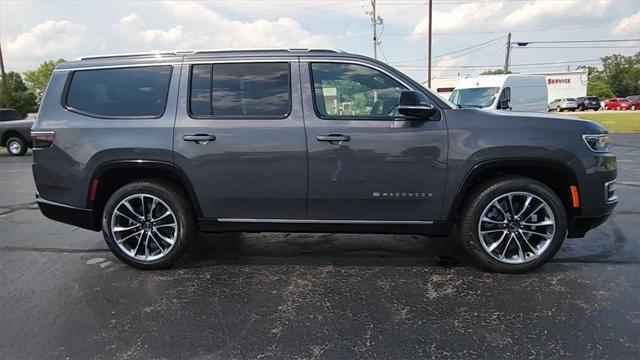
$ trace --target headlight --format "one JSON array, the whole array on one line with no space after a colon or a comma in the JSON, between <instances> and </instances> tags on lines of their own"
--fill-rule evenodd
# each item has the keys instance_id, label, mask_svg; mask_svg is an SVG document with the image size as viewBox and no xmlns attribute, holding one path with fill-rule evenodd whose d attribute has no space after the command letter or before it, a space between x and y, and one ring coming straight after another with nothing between
<instances>
[{"instance_id":1,"label":"headlight","mask_svg":"<svg viewBox=\"0 0 640 360\"><path fill-rule=\"evenodd\" d=\"M593 152L608 152L610 147L608 134L599 134L597 135L582 135L585 142Z\"/></svg>"}]
</instances>

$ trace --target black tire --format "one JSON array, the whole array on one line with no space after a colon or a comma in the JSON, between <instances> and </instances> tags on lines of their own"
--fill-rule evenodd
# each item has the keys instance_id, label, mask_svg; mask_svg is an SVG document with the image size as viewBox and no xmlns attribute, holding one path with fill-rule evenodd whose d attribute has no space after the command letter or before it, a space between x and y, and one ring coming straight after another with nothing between
<instances>
[{"instance_id":1,"label":"black tire","mask_svg":"<svg viewBox=\"0 0 640 360\"><path fill-rule=\"evenodd\" d=\"M563 110L559 105L556 109L557 112L562 112Z\"/></svg>"},{"instance_id":2,"label":"black tire","mask_svg":"<svg viewBox=\"0 0 640 360\"><path fill-rule=\"evenodd\" d=\"M5 145L8 153L12 156L22 156L26 153L28 148L23 138L17 136L8 139Z\"/></svg>"},{"instance_id":3,"label":"black tire","mask_svg":"<svg viewBox=\"0 0 640 360\"><path fill-rule=\"evenodd\" d=\"M102 219L102 228L104 237L107 244L112 251L120 260L129 265L140 269L149 270L165 268L174 264L185 253L188 244L197 234L197 226L194 214L185 194L180 188L169 182L153 179L147 179L134 182L125 185L114 192L105 204ZM173 213L177 224L176 238L172 247L159 259L152 261L139 260L126 253L116 242L111 231L111 220L117 205L125 199L136 194L150 195L163 201Z\"/></svg>"},{"instance_id":4,"label":"black tire","mask_svg":"<svg viewBox=\"0 0 640 360\"><path fill-rule=\"evenodd\" d=\"M492 178L480 184L473 189L460 215L458 223L458 232L459 240L466 252L475 264L482 269L502 273L523 273L534 269L544 264L556 254L564 241L567 231L567 218L565 208L555 192L545 185L535 180L526 177L505 175ZM495 199L510 192L526 192L536 195L547 203L552 211L555 219L555 232L547 247L539 256L527 262L516 264L509 264L498 260L487 253L481 243L478 232L478 225L484 209Z\"/></svg>"}]
</instances>

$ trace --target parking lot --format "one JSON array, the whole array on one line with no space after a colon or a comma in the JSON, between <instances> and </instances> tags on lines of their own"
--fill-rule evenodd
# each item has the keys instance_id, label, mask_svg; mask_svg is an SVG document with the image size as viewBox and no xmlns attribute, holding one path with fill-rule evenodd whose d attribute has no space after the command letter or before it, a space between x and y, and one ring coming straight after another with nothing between
<instances>
[{"instance_id":1,"label":"parking lot","mask_svg":"<svg viewBox=\"0 0 640 360\"><path fill-rule=\"evenodd\" d=\"M583 239L569 239L553 261L538 271L523 275L486 274L466 264L438 260L450 239L428 239L420 236L303 234L241 234L201 235L177 269L141 272L121 264L108 250L101 235L44 219L35 204L30 155L19 158L9 157L2 148L0 158L0 292L0 358L291 358L429 358L433 357L506 358L636 358L640 352L640 185L640 134L613 134L612 139L619 163L618 192L621 201L610 220Z\"/></svg>"}]
</instances>

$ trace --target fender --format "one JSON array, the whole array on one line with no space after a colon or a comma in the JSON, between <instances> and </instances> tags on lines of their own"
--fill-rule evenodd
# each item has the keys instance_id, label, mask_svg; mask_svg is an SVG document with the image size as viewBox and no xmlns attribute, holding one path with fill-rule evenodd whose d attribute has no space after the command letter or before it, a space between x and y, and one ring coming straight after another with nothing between
<instances>
[{"instance_id":1,"label":"fender","mask_svg":"<svg viewBox=\"0 0 640 360\"><path fill-rule=\"evenodd\" d=\"M465 176L458 188L454 199L449 208L444 211L448 219L454 222L463 203L463 202L475 179L482 174L490 171L518 167L522 167L524 163L528 168L535 168L552 169L563 174L569 180L571 184L577 185L579 190L581 189L578 178L575 171L571 165L574 161L567 163L552 159L534 158L511 158L507 159L502 159L488 160L475 165Z\"/></svg>"},{"instance_id":2,"label":"fender","mask_svg":"<svg viewBox=\"0 0 640 360\"><path fill-rule=\"evenodd\" d=\"M175 175L180 180L195 211L198 218L202 217L202 211L193 187L185 172L173 163L154 160L130 159L128 160L117 160L104 163L97 167L92 176L89 184L92 184L94 180L99 180L104 173L116 169L154 169L168 171ZM91 185L89 185L89 189L87 189L87 208L93 209L94 205L94 201L90 200Z\"/></svg>"}]
</instances>

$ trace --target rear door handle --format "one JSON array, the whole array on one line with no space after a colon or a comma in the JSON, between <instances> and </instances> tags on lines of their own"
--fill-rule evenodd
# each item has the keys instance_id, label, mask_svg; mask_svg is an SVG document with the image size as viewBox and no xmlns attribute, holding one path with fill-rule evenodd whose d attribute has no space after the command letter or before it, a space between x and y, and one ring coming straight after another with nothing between
<instances>
[{"instance_id":1,"label":"rear door handle","mask_svg":"<svg viewBox=\"0 0 640 360\"><path fill-rule=\"evenodd\" d=\"M321 135L317 136L317 140L319 141L338 142L350 141L351 137L347 135L335 134L331 134L327 135Z\"/></svg>"},{"instance_id":2,"label":"rear door handle","mask_svg":"<svg viewBox=\"0 0 640 360\"><path fill-rule=\"evenodd\" d=\"M183 138L184 141L188 141L195 142L199 144L205 144L209 141L215 141L216 137L214 135L204 134L195 134L193 135L184 135Z\"/></svg>"}]
</instances>

